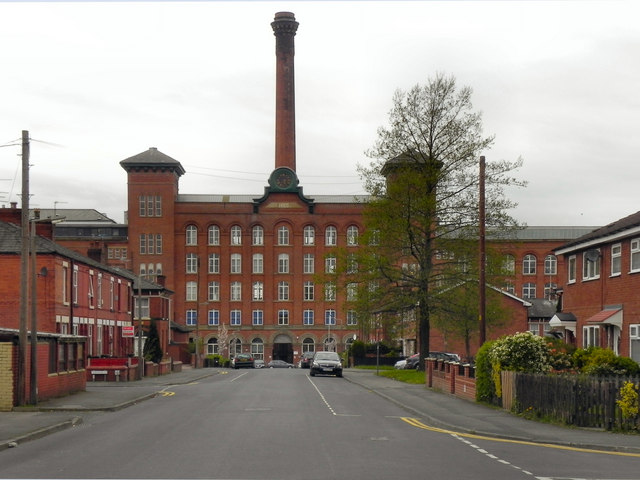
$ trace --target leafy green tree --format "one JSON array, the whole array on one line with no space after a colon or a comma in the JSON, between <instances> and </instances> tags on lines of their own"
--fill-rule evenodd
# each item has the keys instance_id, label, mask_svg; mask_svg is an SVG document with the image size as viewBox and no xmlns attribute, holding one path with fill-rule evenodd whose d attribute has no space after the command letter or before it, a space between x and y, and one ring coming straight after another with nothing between
<instances>
[{"instance_id":1,"label":"leafy green tree","mask_svg":"<svg viewBox=\"0 0 640 480\"><path fill-rule=\"evenodd\" d=\"M479 281L469 281L442 293L442 297L439 303L441 307L433 314L433 325L446 337L464 341L466 358L471 358L471 344L479 338L478 324L479 314ZM492 288L487 288L486 293L485 324L489 329L504 325L508 317L508 313L501 302L501 294Z\"/></svg>"},{"instance_id":2,"label":"leafy green tree","mask_svg":"<svg viewBox=\"0 0 640 480\"><path fill-rule=\"evenodd\" d=\"M157 328L156 320L152 318L146 341L143 350L144 358L155 363L159 363L163 357L163 353L160 345L160 341Z\"/></svg>"},{"instance_id":3,"label":"leafy green tree","mask_svg":"<svg viewBox=\"0 0 640 480\"><path fill-rule=\"evenodd\" d=\"M483 136L481 114L473 111L470 87L457 88L455 78L438 74L424 85L417 85L406 92L398 90L394 96L388 127L380 127L375 145L366 153L372 160L371 165L358 167L370 197L364 208L364 219L366 230L358 258L358 310L363 318L374 318L409 310L415 310L421 358L425 358L429 350L431 316L443 310L444 298L440 293L470 279L477 271L467 267L477 262L469 250L473 244L477 250L479 210L479 156L491 147L495 138ZM516 205L505 197L504 188L524 184L511 176L511 172L522 164L519 160L488 162L486 169L486 226L504 232L517 224L506 212Z\"/></svg>"}]
</instances>

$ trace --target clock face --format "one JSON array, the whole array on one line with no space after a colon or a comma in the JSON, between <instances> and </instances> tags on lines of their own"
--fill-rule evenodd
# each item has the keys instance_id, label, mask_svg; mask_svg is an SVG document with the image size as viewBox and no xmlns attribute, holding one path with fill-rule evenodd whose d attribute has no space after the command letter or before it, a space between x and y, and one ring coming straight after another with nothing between
<instances>
[{"instance_id":1,"label":"clock face","mask_svg":"<svg viewBox=\"0 0 640 480\"><path fill-rule=\"evenodd\" d=\"M290 187L293 181L293 176L291 172L286 171L282 171L277 174L275 181L276 179L276 185L280 188L284 189Z\"/></svg>"}]
</instances>

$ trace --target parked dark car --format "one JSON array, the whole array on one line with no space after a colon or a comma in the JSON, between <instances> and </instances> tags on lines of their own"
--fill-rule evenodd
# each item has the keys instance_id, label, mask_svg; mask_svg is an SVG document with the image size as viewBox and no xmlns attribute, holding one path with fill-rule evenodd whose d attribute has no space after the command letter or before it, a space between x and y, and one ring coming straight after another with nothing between
<instances>
[{"instance_id":1,"label":"parked dark car","mask_svg":"<svg viewBox=\"0 0 640 480\"><path fill-rule=\"evenodd\" d=\"M419 354L414 354L406 359L406 363L405 364L404 369L414 369L418 368L419 360Z\"/></svg>"},{"instance_id":2,"label":"parked dark car","mask_svg":"<svg viewBox=\"0 0 640 480\"><path fill-rule=\"evenodd\" d=\"M237 369L242 368L254 368L254 360L252 356L253 355L241 353L235 356L231 361L231 368Z\"/></svg>"},{"instance_id":3,"label":"parked dark car","mask_svg":"<svg viewBox=\"0 0 640 480\"><path fill-rule=\"evenodd\" d=\"M445 352L429 352L429 358L434 358L454 362L459 362L460 358L457 354L453 353ZM414 369L418 368L419 360L419 353L411 356L406 360L405 369Z\"/></svg>"},{"instance_id":4,"label":"parked dark car","mask_svg":"<svg viewBox=\"0 0 640 480\"><path fill-rule=\"evenodd\" d=\"M304 352L301 357L299 361L299 367L302 368L310 368L311 362L315 352Z\"/></svg>"},{"instance_id":5,"label":"parked dark car","mask_svg":"<svg viewBox=\"0 0 640 480\"><path fill-rule=\"evenodd\" d=\"M341 360L338 354L334 352L328 352L324 351L322 352L316 352L312 359L310 367L310 376L315 376L316 374L335 375L338 377L343 377L343 369Z\"/></svg>"},{"instance_id":6,"label":"parked dark car","mask_svg":"<svg viewBox=\"0 0 640 480\"><path fill-rule=\"evenodd\" d=\"M270 368L294 368L294 365L290 363L286 362L282 360L272 360L266 365Z\"/></svg>"},{"instance_id":7,"label":"parked dark car","mask_svg":"<svg viewBox=\"0 0 640 480\"><path fill-rule=\"evenodd\" d=\"M456 362L460 362L460 356L454 353L444 352L430 352L428 357L440 359L447 361Z\"/></svg>"}]
</instances>

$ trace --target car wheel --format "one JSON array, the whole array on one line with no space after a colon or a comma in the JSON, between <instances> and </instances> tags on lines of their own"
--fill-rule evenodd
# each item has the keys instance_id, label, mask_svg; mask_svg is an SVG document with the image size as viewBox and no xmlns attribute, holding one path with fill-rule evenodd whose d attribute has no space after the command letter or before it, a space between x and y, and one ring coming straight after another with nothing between
<instances>
[{"instance_id":1,"label":"car wheel","mask_svg":"<svg viewBox=\"0 0 640 480\"><path fill-rule=\"evenodd\" d=\"M341 378L343 376L342 373L337 373L336 376Z\"/></svg>"},{"instance_id":2,"label":"car wheel","mask_svg":"<svg viewBox=\"0 0 640 480\"><path fill-rule=\"evenodd\" d=\"M313 377L314 375L315 377L315 373L312 371L310 371L309 375Z\"/></svg>"}]
</instances>

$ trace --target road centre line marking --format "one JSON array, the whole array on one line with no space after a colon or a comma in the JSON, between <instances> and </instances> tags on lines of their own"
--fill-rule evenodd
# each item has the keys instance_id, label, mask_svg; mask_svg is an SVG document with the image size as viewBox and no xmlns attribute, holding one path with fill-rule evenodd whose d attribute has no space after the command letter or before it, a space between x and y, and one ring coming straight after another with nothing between
<instances>
[{"instance_id":1,"label":"road centre line marking","mask_svg":"<svg viewBox=\"0 0 640 480\"><path fill-rule=\"evenodd\" d=\"M336 416L337 414L321 392L316 385L311 379L310 377L307 377L308 380L313 386L321 398L332 414L332 415Z\"/></svg>"},{"instance_id":2,"label":"road centre line marking","mask_svg":"<svg viewBox=\"0 0 640 480\"><path fill-rule=\"evenodd\" d=\"M459 437L478 439L497 442L508 443L540 447L579 452L633 457L640 458L640 453L621 452L601 450L576 447L520 440L506 439L473 434L463 433L435 427L431 427L422 423L417 419L409 417L399 417L405 422L415 427L435 432L447 434Z\"/></svg>"},{"instance_id":3,"label":"road centre line marking","mask_svg":"<svg viewBox=\"0 0 640 480\"><path fill-rule=\"evenodd\" d=\"M239 376L235 377L229 381L233 382L238 379L249 373L247 372L240 374Z\"/></svg>"}]
</instances>

